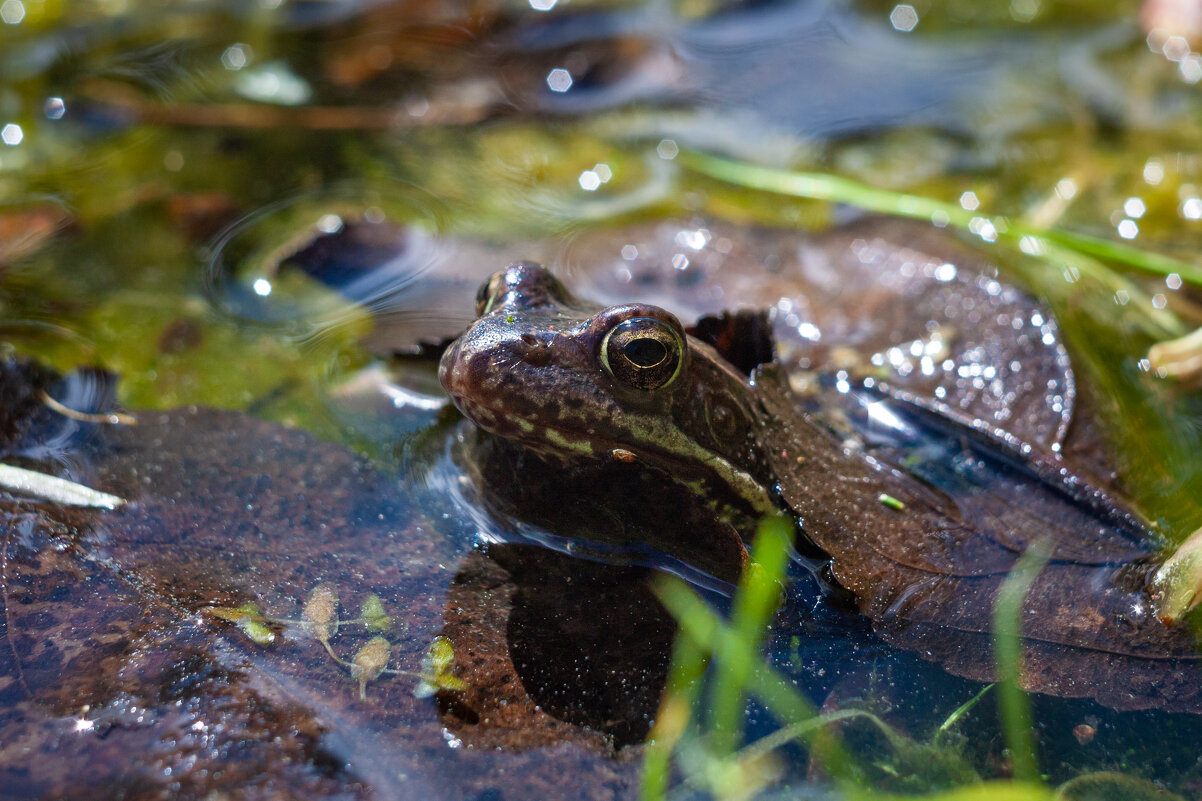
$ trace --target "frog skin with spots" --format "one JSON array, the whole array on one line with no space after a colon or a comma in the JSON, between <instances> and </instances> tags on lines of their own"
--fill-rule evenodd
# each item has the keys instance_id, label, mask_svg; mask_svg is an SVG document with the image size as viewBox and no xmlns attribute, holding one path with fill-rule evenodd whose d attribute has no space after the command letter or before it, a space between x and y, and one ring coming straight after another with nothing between
<instances>
[{"instance_id":1,"label":"frog skin with spots","mask_svg":"<svg viewBox=\"0 0 1202 801\"><path fill-rule=\"evenodd\" d=\"M992 614L998 589L1024 552L1038 545L1048 558L1024 604L1024 685L1035 692L1094 699L1120 709L1160 707L1202 713L1202 670L1191 633L1158 618L1149 589L1158 543L1135 512L1059 458L988 428L976 427L870 391L843 393L871 418L889 420L887 435L875 443L852 443L807 413L779 364L759 364L745 376L712 347L690 336L676 317L657 306L635 303L604 307L576 299L547 270L524 262L497 273L482 286L477 298L478 320L447 349L440 364L440 379L455 405L481 429L564 464L608 461L661 471L694 490L749 535L746 522L773 511L793 515L802 536L829 556L829 571L885 640L940 662L953 673L984 681L996 678L991 653Z\"/></svg>"}]
</instances>

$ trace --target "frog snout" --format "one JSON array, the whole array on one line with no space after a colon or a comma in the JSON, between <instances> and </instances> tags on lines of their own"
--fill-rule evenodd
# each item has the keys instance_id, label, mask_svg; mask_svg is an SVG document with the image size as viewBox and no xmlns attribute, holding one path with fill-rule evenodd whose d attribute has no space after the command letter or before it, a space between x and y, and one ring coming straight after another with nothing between
<instances>
[{"instance_id":1,"label":"frog snout","mask_svg":"<svg viewBox=\"0 0 1202 801\"><path fill-rule=\"evenodd\" d=\"M515 379L514 371L526 366L538 368L547 366L554 359L553 338L535 334L526 334L510 338L497 337L486 331L479 336L473 336L476 332L467 333L449 347L440 361L439 380L458 406L457 398L467 397L479 400L496 395L503 387L512 385Z\"/></svg>"},{"instance_id":2,"label":"frog snout","mask_svg":"<svg viewBox=\"0 0 1202 801\"><path fill-rule=\"evenodd\" d=\"M440 360L438 372L438 378L443 388L456 406L463 410L461 402L462 398L471 396L478 388L474 387L471 380L470 359L465 352L464 343L462 338L452 343L443 354Z\"/></svg>"},{"instance_id":3,"label":"frog snout","mask_svg":"<svg viewBox=\"0 0 1202 801\"><path fill-rule=\"evenodd\" d=\"M522 342L502 341L489 330L472 329L454 342L441 357L439 368L439 381L455 405L470 417L466 407L481 404L494 405L503 393L503 385L508 384L512 367L523 360L521 352L530 348Z\"/></svg>"}]
</instances>

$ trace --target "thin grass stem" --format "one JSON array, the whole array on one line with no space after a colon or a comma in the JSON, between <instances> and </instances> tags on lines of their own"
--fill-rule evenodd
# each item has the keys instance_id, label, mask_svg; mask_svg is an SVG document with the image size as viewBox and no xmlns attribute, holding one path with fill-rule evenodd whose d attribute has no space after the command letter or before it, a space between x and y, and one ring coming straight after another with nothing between
<instances>
[{"instance_id":1,"label":"thin grass stem","mask_svg":"<svg viewBox=\"0 0 1202 801\"><path fill-rule=\"evenodd\" d=\"M778 605L793 528L783 517L773 517L761 524L754 540L750 563L744 573L735 597L728 632L738 643L730 649L723 649L718 656L716 673L710 689L712 743L717 754L729 754L737 748L742 738L747 682L760 661L760 645L771 617Z\"/></svg>"},{"instance_id":2,"label":"thin grass stem","mask_svg":"<svg viewBox=\"0 0 1202 801\"><path fill-rule=\"evenodd\" d=\"M1025 599L1035 580L1048 562L1051 547L1044 543L1037 543L1021 557L998 591L994 613L994 654L998 677L999 708L1003 729L1011 756L1014 777L1022 781L1037 781L1039 777L1037 760L1032 733L1032 726L1029 700L1021 682L1022 642L1021 638L1022 612Z\"/></svg>"}]
</instances>

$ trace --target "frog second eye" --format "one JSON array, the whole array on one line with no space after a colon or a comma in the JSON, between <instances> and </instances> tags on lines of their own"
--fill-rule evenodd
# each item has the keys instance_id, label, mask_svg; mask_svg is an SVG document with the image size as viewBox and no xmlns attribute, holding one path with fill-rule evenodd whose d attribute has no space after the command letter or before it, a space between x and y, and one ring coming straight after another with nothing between
<instances>
[{"instance_id":1,"label":"frog second eye","mask_svg":"<svg viewBox=\"0 0 1202 801\"><path fill-rule=\"evenodd\" d=\"M628 319L614 326L606 335L602 343L600 356L603 367L614 378L637 389L652 390L667 386L679 372L682 360L683 343L677 331L661 320L647 317Z\"/></svg>"},{"instance_id":2,"label":"frog second eye","mask_svg":"<svg viewBox=\"0 0 1202 801\"><path fill-rule=\"evenodd\" d=\"M496 295L498 294L504 283L504 273L497 273L492 276L481 284L477 291L475 301L476 304L475 309L477 318L482 316L488 312Z\"/></svg>"}]
</instances>

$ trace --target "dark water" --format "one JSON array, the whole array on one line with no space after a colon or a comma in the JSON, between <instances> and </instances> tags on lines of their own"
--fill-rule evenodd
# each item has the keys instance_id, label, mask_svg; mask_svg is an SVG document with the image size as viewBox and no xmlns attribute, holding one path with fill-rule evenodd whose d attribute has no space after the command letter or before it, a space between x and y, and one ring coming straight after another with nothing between
<instances>
[{"instance_id":1,"label":"dark water","mask_svg":"<svg viewBox=\"0 0 1202 801\"><path fill-rule=\"evenodd\" d=\"M775 307L804 362L810 324L845 337L866 358L931 338L926 311L857 298L856 287L819 286L830 308L778 287L776 267L829 252L803 238L849 221L881 231L855 207L743 190L694 173L677 154L695 149L774 167L819 171L1195 260L1202 242L1202 42L1142 28L1136 3L1065 2L767 3L192 3L161 8L6 0L0 17L0 355L31 359L68 377L6 362L0 437L3 461L63 476L132 501L118 512L64 508L1 492L0 784L8 798L177 797L636 798L643 748L666 678L676 626L648 589L652 574L677 575L720 610L729 607L742 547L677 485L620 471L575 475L485 448L446 400L433 372L439 345L471 322L476 285L510 260L540 259L597 301L639 298L694 316L736 306ZM1199 326L1198 288L1188 280L1011 242L980 228L955 234L984 274L1040 297L1071 357L1099 464L1172 543L1202 524L1202 405L1196 384L1158 376L1147 349ZM918 792L1011 774L992 693L946 733L934 732L983 686L882 642L805 553L767 643L770 661L823 709L868 707L901 733L911 751L858 723L839 728L864 765L864 786ZM1127 798L1147 779L1187 798L1202 792L1195 716L1034 695L1032 705L1040 769L1050 787L1102 770ZM777 794L813 798L836 793L799 748L785 748ZM77 411L131 410L138 427L71 421L43 406L40 390ZM209 610L256 604L275 641L263 645ZM352 663L378 635L388 639L387 670L360 687ZM324 649L310 605L323 592L336 593L338 629ZM466 688L446 682L427 650L447 638ZM753 701L746 711L749 738L773 732L780 723ZM709 791L686 753L675 775ZM985 387L972 413L994 408Z\"/></svg>"}]
</instances>

